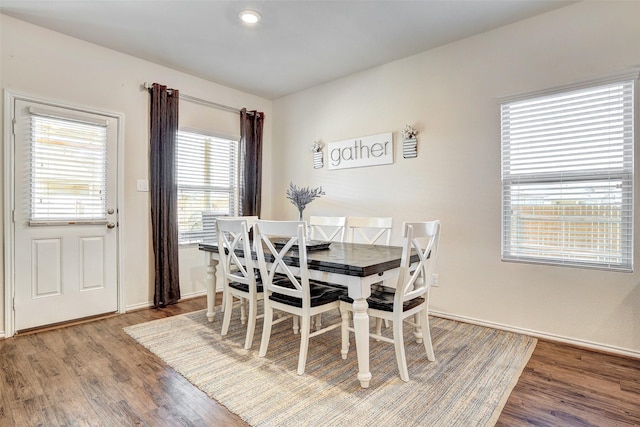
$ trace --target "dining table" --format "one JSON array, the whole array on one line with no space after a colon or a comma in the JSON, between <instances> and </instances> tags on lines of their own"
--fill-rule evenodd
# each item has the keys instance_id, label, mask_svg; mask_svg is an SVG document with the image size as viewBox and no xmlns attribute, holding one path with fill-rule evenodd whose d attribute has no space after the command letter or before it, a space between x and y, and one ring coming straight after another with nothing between
<instances>
[{"instance_id":1,"label":"dining table","mask_svg":"<svg viewBox=\"0 0 640 427\"><path fill-rule=\"evenodd\" d=\"M367 298L371 295L371 286L384 281L386 285L395 283L401 262L402 247L342 242L333 242L322 250L307 250L308 271L311 279L338 284L346 286L349 297L353 299L353 318L358 366L357 378L362 388L368 388L372 375L369 369L369 322ZM209 243L199 243L199 249L208 254L205 284L207 289L207 318L211 323L215 315L215 303L216 283L222 283L222 273L218 267L219 259L217 242ZM300 264L297 251L290 251L283 260L294 269ZM419 259L416 254L412 261Z\"/></svg>"}]
</instances>

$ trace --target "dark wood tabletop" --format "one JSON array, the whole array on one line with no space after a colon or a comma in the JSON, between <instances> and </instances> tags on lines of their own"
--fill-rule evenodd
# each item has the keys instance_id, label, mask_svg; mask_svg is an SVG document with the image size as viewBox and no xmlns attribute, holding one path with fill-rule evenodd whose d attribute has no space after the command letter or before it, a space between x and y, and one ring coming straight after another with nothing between
<instances>
[{"instance_id":1,"label":"dark wood tabletop","mask_svg":"<svg viewBox=\"0 0 640 427\"><path fill-rule=\"evenodd\" d=\"M307 251L308 268L316 270L352 276L363 277L381 273L400 266L402 251L402 247L338 242L332 242L328 249ZM294 266L298 266L299 260L298 253L291 250L286 258L285 262ZM218 247L216 243L200 243L199 249L205 251L218 252ZM419 259L416 254L415 260Z\"/></svg>"}]
</instances>

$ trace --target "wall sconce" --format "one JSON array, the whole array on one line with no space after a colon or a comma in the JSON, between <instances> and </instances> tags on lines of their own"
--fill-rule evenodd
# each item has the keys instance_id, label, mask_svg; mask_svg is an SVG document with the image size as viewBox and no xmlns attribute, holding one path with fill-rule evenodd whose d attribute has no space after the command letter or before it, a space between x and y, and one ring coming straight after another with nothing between
<instances>
[{"instance_id":1,"label":"wall sconce","mask_svg":"<svg viewBox=\"0 0 640 427\"><path fill-rule=\"evenodd\" d=\"M314 169L318 169L323 167L323 154L322 150L323 148L322 144L318 141L314 141L312 148L313 158L313 163Z\"/></svg>"},{"instance_id":2,"label":"wall sconce","mask_svg":"<svg viewBox=\"0 0 640 427\"><path fill-rule=\"evenodd\" d=\"M418 131L409 125L405 125L404 129L402 130L403 144L403 158L417 158L417 140L416 136Z\"/></svg>"}]
</instances>

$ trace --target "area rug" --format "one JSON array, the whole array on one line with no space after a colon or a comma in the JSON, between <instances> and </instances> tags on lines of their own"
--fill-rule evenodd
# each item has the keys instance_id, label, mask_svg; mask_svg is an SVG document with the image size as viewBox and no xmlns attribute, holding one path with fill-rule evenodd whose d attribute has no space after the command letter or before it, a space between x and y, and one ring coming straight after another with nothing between
<instances>
[{"instance_id":1,"label":"area rug","mask_svg":"<svg viewBox=\"0 0 640 427\"><path fill-rule=\"evenodd\" d=\"M208 323L204 310L127 327L125 331L200 389L253 426L489 426L495 424L510 393L536 345L536 340L530 337L434 317L430 319L436 362L428 362L423 345L411 340L413 332L407 331L405 339L410 380L407 384L399 378L393 345L372 340L370 370L373 376L369 389L362 389L357 380L357 360L353 334L347 361L340 358L340 328L311 339L305 373L301 377L296 374L300 335L293 335L290 320L274 326L266 358L257 357L262 329L259 320L252 350L243 350L246 329L234 315L228 336L221 337L221 313L217 314L214 322ZM323 325L337 320L339 316L324 315Z\"/></svg>"}]
</instances>

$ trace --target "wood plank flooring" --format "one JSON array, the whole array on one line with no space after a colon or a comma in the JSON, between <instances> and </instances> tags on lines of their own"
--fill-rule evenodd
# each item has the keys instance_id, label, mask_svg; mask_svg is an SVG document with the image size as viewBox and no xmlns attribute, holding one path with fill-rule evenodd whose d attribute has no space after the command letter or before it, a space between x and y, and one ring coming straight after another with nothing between
<instances>
[{"instance_id":1,"label":"wood plank flooring","mask_svg":"<svg viewBox=\"0 0 640 427\"><path fill-rule=\"evenodd\" d=\"M203 297L187 300L163 309L147 309L99 320L0 340L0 426L211 426L247 426L242 420L208 397L122 331L125 326L205 308L207 300ZM625 426L640 425L640 360L600 353L551 342L540 341L503 411L497 426Z\"/></svg>"},{"instance_id":2,"label":"wood plank flooring","mask_svg":"<svg viewBox=\"0 0 640 427\"><path fill-rule=\"evenodd\" d=\"M163 309L148 309L77 325L0 340L0 426L230 426L246 426L243 421L203 393L124 333L122 327L205 308L207 303L203 297L184 301Z\"/></svg>"},{"instance_id":3,"label":"wood plank flooring","mask_svg":"<svg viewBox=\"0 0 640 427\"><path fill-rule=\"evenodd\" d=\"M518 426L523 425L546 426L640 426L640 359L622 357L588 350L554 342L539 341L533 355L524 370L504 409L497 426Z\"/></svg>"}]
</instances>

